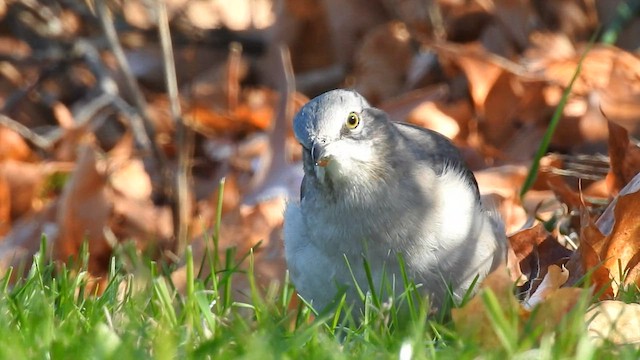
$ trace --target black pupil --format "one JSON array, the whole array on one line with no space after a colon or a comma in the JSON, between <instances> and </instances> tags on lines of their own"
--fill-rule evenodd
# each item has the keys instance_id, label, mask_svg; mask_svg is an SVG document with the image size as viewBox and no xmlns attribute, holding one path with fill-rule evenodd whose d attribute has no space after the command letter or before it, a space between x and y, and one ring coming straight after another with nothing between
<instances>
[{"instance_id":1,"label":"black pupil","mask_svg":"<svg viewBox=\"0 0 640 360\"><path fill-rule=\"evenodd\" d=\"M349 125L353 126L356 125L357 121L356 116L353 114L352 113L349 117Z\"/></svg>"}]
</instances>

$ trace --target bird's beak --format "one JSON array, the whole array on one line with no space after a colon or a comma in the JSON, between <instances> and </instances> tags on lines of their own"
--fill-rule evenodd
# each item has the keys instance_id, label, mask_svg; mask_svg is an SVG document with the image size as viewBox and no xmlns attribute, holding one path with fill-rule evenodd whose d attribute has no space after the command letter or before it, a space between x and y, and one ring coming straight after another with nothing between
<instances>
[{"instance_id":1,"label":"bird's beak","mask_svg":"<svg viewBox=\"0 0 640 360\"><path fill-rule=\"evenodd\" d=\"M311 155L312 159L316 166L325 167L328 165L330 158L326 148L326 143L315 142L312 144Z\"/></svg>"}]
</instances>

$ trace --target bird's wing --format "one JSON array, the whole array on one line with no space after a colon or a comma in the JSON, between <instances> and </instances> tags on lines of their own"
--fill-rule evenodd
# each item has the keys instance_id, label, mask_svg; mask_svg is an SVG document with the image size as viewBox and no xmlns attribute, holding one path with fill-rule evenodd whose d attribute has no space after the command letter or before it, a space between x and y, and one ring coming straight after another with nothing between
<instances>
[{"instance_id":1,"label":"bird's wing","mask_svg":"<svg viewBox=\"0 0 640 360\"><path fill-rule=\"evenodd\" d=\"M401 144L414 155L416 160L428 162L430 167L433 168L436 173L440 175L447 171L457 171L465 178L470 186L474 189L477 196L479 199L479 192L477 183L473 174L467 167L458 149L452 144L450 140L441 134L431 130L405 123L393 122L403 140Z\"/></svg>"}]
</instances>

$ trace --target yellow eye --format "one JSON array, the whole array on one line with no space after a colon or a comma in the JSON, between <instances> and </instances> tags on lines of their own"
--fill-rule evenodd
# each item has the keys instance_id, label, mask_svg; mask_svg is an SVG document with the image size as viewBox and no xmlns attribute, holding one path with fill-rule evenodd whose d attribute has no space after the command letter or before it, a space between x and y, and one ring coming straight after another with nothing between
<instances>
[{"instance_id":1,"label":"yellow eye","mask_svg":"<svg viewBox=\"0 0 640 360\"><path fill-rule=\"evenodd\" d=\"M358 127L360 120L359 116L355 112L351 112L348 116L346 121L345 124L348 129L352 130Z\"/></svg>"}]
</instances>

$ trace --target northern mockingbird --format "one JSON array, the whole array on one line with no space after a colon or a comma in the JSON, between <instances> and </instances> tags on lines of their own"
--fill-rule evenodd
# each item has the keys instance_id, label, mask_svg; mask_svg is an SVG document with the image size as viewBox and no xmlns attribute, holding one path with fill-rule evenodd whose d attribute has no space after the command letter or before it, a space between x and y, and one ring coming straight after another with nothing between
<instances>
[{"instance_id":1,"label":"northern mockingbird","mask_svg":"<svg viewBox=\"0 0 640 360\"><path fill-rule=\"evenodd\" d=\"M449 286L455 298L462 298L476 276L481 279L506 258L506 239L501 221L491 212L483 209L476 180L464 163L458 151L447 138L433 131L406 124L389 121L386 113L370 106L364 98L354 91L334 90L318 96L305 105L294 118L294 134L303 147L304 177L302 181L300 202L290 202L285 212L284 235L285 254L291 277L300 295L320 310L331 304L340 288L346 288L347 299L351 304L358 300L354 280L363 291L370 291L363 261L367 260L377 295L390 296L389 287L396 295L404 290L398 255L403 259L407 274L437 306L444 300Z\"/></svg>"}]
</instances>

